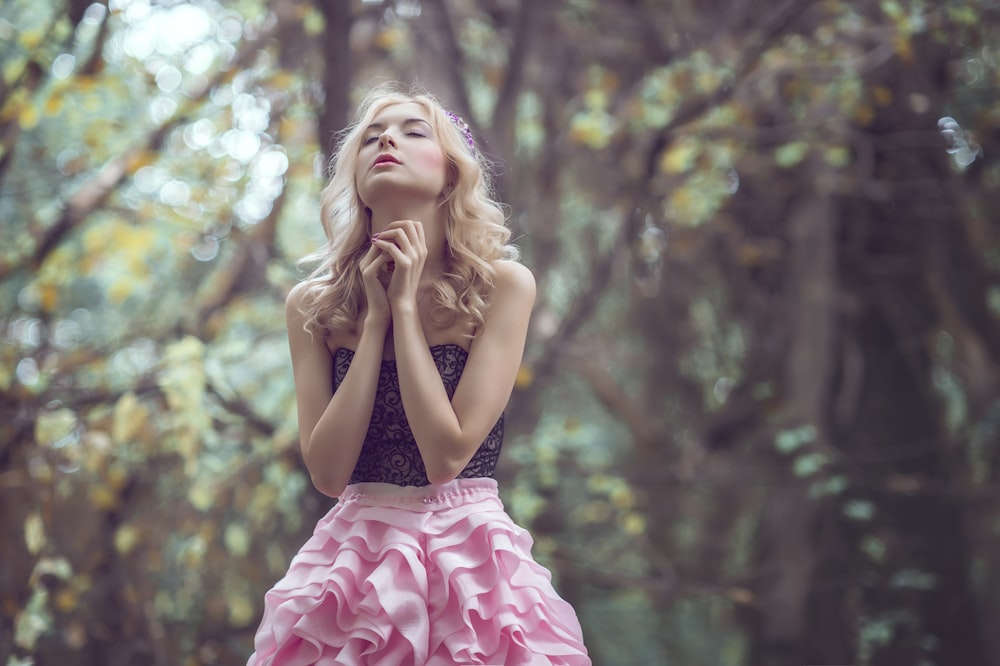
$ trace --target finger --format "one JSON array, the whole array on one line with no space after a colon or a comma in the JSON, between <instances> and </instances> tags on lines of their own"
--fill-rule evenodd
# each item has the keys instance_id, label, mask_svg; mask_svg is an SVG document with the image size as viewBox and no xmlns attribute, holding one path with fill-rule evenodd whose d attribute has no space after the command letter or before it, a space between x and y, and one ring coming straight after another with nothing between
<instances>
[{"instance_id":1,"label":"finger","mask_svg":"<svg viewBox=\"0 0 1000 666\"><path fill-rule=\"evenodd\" d=\"M363 255L359 263L359 267L364 271L368 267L372 265L382 254L380 250L375 247L373 243L371 248Z\"/></svg>"},{"instance_id":2,"label":"finger","mask_svg":"<svg viewBox=\"0 0 1000 666\"><path fill-rule=\"evenodd\" d=\"M390 239L404 251L412 256L417 256L427 245L423 237L423 225L416 220L395 220L387 229L387 239Z\"/></svg>"},{"instance_id":3,"label":"finger","mask_svg":"<svg viewBox=\"0 0 1000 666\"><path fill-rule=\"evenodd\" d=\"M383 252L383 256L390 258L398 264L409 265L411 259L396 243L379 238L375 241L375 245Z\"/></svg>"},{"instance_id":4,"label":"finger","mask_svg":"<svg viewBox=\"0 0 1000 666\"><path fill-rule=\"evenodd\" d=\"M426 240L424 231L424 227L422 223L416 222L414 226L416 234L417 242L420 247L426 248Z\"/></svg>"},{"instance_id":5,"label":"finger","mask_svg":"<svg viewBox=\"0 0 1000 666\"><path fill-rule=\"evenodd\" d=\"M365 260L362 263L361 269L363 278L373 278L378 276L380 272L384 271L387 265L391 263L392 259L388 255L377 248L373 248L376 254L370 258L366 256Z\"/></svg>"},{"instance_id":6,"label":"finger","mask_svg":"<svg viewBox=\"0 0 1000 666\"><path fill-rule=\"evenodd\" d=\"M375 248L373 248L364 254L359 262L359 268L363 274L371 265L375 259L377 255L375 253Z\"/></svg>"},{"instance_id":7,"label":"finger","mask_svg":"<svg viewBox=\"0 0 1000 666\"><path fill-rule=\"evenodd\" d=\"M387 251L389 247L398 249L405 255L415 259L417 258L417 253L414 249L413 245L402 228L397 228L379 234L372 239L375 246L382 250Z\"/></svg>"},{"instance_id":8,"label":"finger","mask_svg":"<svg viewBox=\"0 0 1000 666\"><path fill-rule=\"evenodd\" d=\"M414 243L422 236L422 223L416 220L396 220L389 224L383 233L388 234L393 238L404 236Z\"/></svg>"},{"instance_id":9,"label":"finger","mask_svg":"<svg viewBox=\"0 0 1000 666\"><path fill-rule=\"evenodd\" d=\"M422 224L416 220L398 220L398 227L412 244L418 244L422 237Z\"/></svg>"}]
</instances>

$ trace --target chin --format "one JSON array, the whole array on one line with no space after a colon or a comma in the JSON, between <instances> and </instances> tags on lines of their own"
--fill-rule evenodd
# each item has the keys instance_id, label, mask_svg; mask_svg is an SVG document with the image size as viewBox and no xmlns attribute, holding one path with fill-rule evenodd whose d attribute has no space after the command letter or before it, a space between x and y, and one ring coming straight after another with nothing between
<instances>
[{"instance_id":1,"label":"chin","mask_svg":"<svg viewBox=\"0 0 1000 666\"><path fill-rule=\"evenodd\" d=\"M400 205L424 201L428 203L440 201L440 196L443 188L436 188L423 184L417 184L397 182L390 182L388 178L382 180L387 182L371 183L369 187L359 188L359 197L369 208L382 207L386 205L392 206L395 201ZM376 206L371 205L374 201Z\"/></svg>"}]
</instances>

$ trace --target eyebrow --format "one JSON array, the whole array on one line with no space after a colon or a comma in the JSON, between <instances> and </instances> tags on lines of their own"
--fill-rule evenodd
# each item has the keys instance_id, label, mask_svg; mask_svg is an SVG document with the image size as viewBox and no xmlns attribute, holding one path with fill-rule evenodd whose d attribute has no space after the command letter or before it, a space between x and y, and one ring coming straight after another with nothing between
<instances>
[{"instance_id":1,"label":"eyebrow","mask_svg":"<svg viewBox=\"0 0 1000 666\"><path fill-rule=\"evenodd\" d=\"M421 118L407 118L400 124L404 126L416 123L422 123L430 127L431 127L429 122ZM387 124L380 122L373 122L367 127L365 131L384 129Z\"/></svg>"}]
</instances>

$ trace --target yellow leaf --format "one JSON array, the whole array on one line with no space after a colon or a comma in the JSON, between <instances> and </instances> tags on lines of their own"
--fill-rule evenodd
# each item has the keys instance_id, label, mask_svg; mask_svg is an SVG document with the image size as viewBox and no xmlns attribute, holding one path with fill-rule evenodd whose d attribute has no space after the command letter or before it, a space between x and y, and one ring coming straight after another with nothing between
<instances>
[{"instance_id":1,"label":"yellow leaf","mask_svg":"<svg viewBox=\"0 0 1000 666\"><path fill-rule=\"evenodd\" d=\"M251 540L248 532L243 525L236 523L230 523L226 528L224 534L224 541L228 550L234 555L239 556L245 556L249 550Z\"/></svg>"},{"instance_id":2,"label":"yellow leaf","mask_svg":"<svg viewBox=\"0 0 1000 666\"><path fill-rule=\"evenodd\" d=\"M114 537L114 542L116 550L123 555L127 555L137 546L141 539L141 534L139 529L132 525L123 525L116 530Z\"/></svg>"},{"instance_id":3,"label":"yellow leaf","mask_svg":"<svg viewBox=\"0 0 1000 666\"><path fill-rule=\"evenodd\" d=\"M45 114L49 116L57 115L62 110L63 104L63 100L62 96L53 95L45 102Z\"/></svg>"},{"instance_id":4,"label":"yellow leaf","mask_svg":"<svg viewBox=\"0 0 1000 666\"><path fill-rule=\"evenodd\" d=\"M616 508L620 510L625 510L631 508L634 503L634 497L630 488L625 485L619 485L612 490L609 496Z\"/></svg>"},{"instance_id":5,"label":"yellow leaf","mask_svg":"<svg viewBox=\"0 0 1000 666\"><path fill-rule=\"evenodd\" d=\"M33 105L26 105L21 108L18 118L18 122L21 128L22 129L27 131L35 128L39 123L40 119L40 115L37 110Z\"/></svg>"},{"instance_id":6,"label":"yellow leaf","mask_svg":"<svg viewBox=\"0 0 1000 666\"><path fill-rule=\"evenodd\" d=\"M196 482L189 487L187 497L192 506L201 511L206 511L213 506L215 498L215 493L208 485L203 482Z\"/></svg>"},{"instance_id":7,"label":"yellow leaf","mask_svg":"<svg viewBox=\"0 0 1000 666\"><path fill-rule=\"evenodd\" d=\"M646 521L644 517L637 513L630 513L625 518L623 522L623 528L627 534L638 535L644 533L646 529Z\"/></svg>"},{"instance_id":8,"label":"yellow leaf","mask_svg":"<svg viewBox=\"0 0 1000 666\"><path fill-rule=\"evenodd\" d=\"M77 426L77 418L75 412L67 408L41 413L36 420L34 433L36 442L41 445L51 445L69 436Z\"/></svg>"},{"instance_id":9,"label":"yellow leaf","mask_svg":"<svg viewBox=\"0 0 1000 666\"><path fill-rule=\"evenodd\" d=\"M872 90L872 96L876 104L881 107L885 107L892 103L893 94L891 89L885 86L875 86Z\"/></svg>"},{"instance_id":10,"label":"yellow leaf","mask_svg":"<svg viewBox=\"0 0 1000 666\"><path fill-rule=\"evenodd\" d=\"M534 375L533 370L530 366L522 364L518 369L515 381L515 387L518 389L524 389L530 386L534 380Z\"/></svg>"},{"instance_id":11,"label":"yellow leaf","mask_svg":"<svg viewBox=\"0 0 1000 666\"><path fill-rule=\"evenodd\" d=\"M54 312L58 304L58 288L53 284L47 283L38 285L38 291L39 303L42 310L47 313Z\"/></svg>"},{"instance_id":12,"label":"yellow leaf","mask_svg":"<svg viewBox=\"0 0 1000 666\"><path fill-rule=\"evenodd\" d=\"M4 83L11 84L20 77L27 65L27 58L21 55L6 58L2 64L2 75ZM26 99L27 93L27 88L21 88L15 95L21 100Z\"/></svg>"},{"instance_id":13,"label":"yellow leaf","mask_svg":"<svg viewBox=\"0 0 1000 666\"><path fill-rule=\"evenodd\" d=\"M227 599L230 620L233 625L238 626L242 626L247 624L253 620L256 611L254 605L245 595L239 594L230 594Z\"/></svg>"},{"instance_id":14,"label":"yellow leaf","mask_svg":"<svg viewBox=\"0 0 1000 666\"><path fill-rule=\"evenodd\" d=\"M670 204L679 217L687 218L690 212L693 202L691 194L687 187L679 187L674 189L670 196Z\"/></svg>"},{"instance_id":15,"label":"yellow leaf","mask_svg":"<svg viewBox=\"0 0 1000 666\"><path fill-rule=\"evenodd\" d=\"M145 425L150 415L148 408L139 401L133 392L129 391L122 395L115 405L111 432L113 440L119 444L126 444L132 441Z\"/></svg>"},{"instance_id":16,"label":"yellow leaf","mask_svg":"<svg viewBox=\"0 0 1000 666\"><path fill-rule=\"evenodd\" d=\"M30 554L37 555L45 545L47 541L43 520L37 512L33 512L26 517L24 524L24 537L26 546Z\"/></svg>"},{"instance_id":17,"label":"yellow leaf","mask_svg":"<svg viewBox=\"0 0 1000 666\"><path fill-rule=\"evenodd\" d=\"M84 232L82 238L82 245L84 250L87 255L93 254L108 247L108 229L107 225L94 225L87 228Z\"/></svg>"},{"instance_id":18,"label":"yellow leaf","mask_svg":"<svg viewBox=\"0 0 1000 666\"><path fill-rule=\"evenodd\" d=\"M118 495L110 488L103 485L95 485L90 487L89 496L89 500L93 506L101 510L109 510L115 508L118 503Z\"/></svg>"},{"instance_id":19,"label":"yellow leaf","mask_svg":"<svg viewBox=\"0 0 1000 666\"><path fill-rule=\"evenodd\" d=\"M326 22L324 16L313 7L308 7L302 6L304 15L302 21L304 32L311 37L316 37L322 34L326 28Z\"/></svg>"},{"instance_id":20,"label":"yellow leaf","mask_svg":"<svg viewBox=\"0 0 1000 666\"><path fill-rule=\"evenodd\" d=\"M698 154L698 150L694 142L682 140L671 145L662 155L660 161L660 169L666 172L675 174L682 173L691 169L694 165Z\"/></svg>"},{"instance_id":21,"label":"yellow leaf","mask_svg":"<svg viewBox=\"0 0 1000 666\"><path fill-rule=\"evenodd\" d=\"M600 149L606 146L613 133L613 120L608 113L597 110L590 111L578 114L572 119L569 133L572 140L594 149Z\"/></svg>"},{"instance_id":22,"label":"yellow leaf","mask_svg":"<svg viewBox=\"0 0 1000 666\"><path fill-rule=\"evenodd\" d=\"M380 31L376 36L374 42L376 47L387 51L395 48L403 41L403 31L397 28L387 28Z\"/></svg>"},{"instance_id":23,"label":"yellow leaf","mask_svg":"<svg viewBox=\"0 0 1000 666\"><path fill-rule=\"evenodd\" d=\"M5 391L9 390L13 383L14 375L12 371L13 366L3 361L0 365L0 391Z\"/></svg>"},{"instance_id":24,"label":"yellow leaf","mask_svg":"<svg viewBox=\"0 0 1000 666\"><path fill-rule=\"evenodd\" d=\"M55 607L60 611L65 613L71 611L77 607L78 603L78 596L75 590L68 587L60 590L56 595L54 601Z\"/></svg>"},{"instance_id":25,"label":"yellow leaf","mask_svg":"<svg viewBox=\"0 0 1000 666\"><path fill-rule=\"evenodd\" d=\"M584 95L584 103L589 108L599 110L606 108L608 103L608 96L604 90L598 89L589 89Z\"/></svg>"},{"instance_id":26,"label":"yellow leaf","mask_svg":"<svg viewBox=\"0 0 1000 666\"><path fill-rule=\"evenodd\" d=\"M123 303L134 291L135 283L128 275L123 275L115 280L108 289L107 296L112 303L119 304Z\"/></svg>"},{"instance_id":27,"label":"yellow leaf","mask_svg":"<svg viewBox=\"0 0 1000 666\"><path fill-rule=\"evenodd\" d=\"M76 85L77 89L82 92L89 92L94 91L97 87L97 82L94 76L85 75L76 78Z\"/></svg>"},{"instance_id":28,"label":"yellow leaf","mask_svg":"<svg viewBox=\"0 0 1000 666\"><path fill-rule=\"evenodd\" d=\"M129 477L128 472L124 465L117 461L110 463L107 474L106 482L112 489L121 490L125 485Z\"/></svg>"},{"instance_id":29,"label":"yellow leaf","mask_svg":"<svg viewBox=\"0 0 1000 666\"><path fill-rule=\"evenodd\" d=\"M26 50L29 51L33 50L39 46L45 37L44 31L40 29L34 29L21 32L19 40L20 45Z\"/></svg>"},{"instance_id":30,"label":"yellow leaf","mask_svg":"<svg viewBox=\"0 0 1000 666\"><path fill-rule=\"evenodd\" d=\"M126 156L125 161L126 172L130 175L134 175L137 171L143 167L153 163L157 157L157 152L145 149L138 149L131 152Z\"/></svg>"},{"instance_id":31,"label":"yellow leaf","mask_svg":"<svg viewBox=\"0 0 1000 666\"><path fill-rule=\"evenodd\" d=\"M697 72L695 76L695 87L699 92L706 93L713 91L718 87L722 79L720 73L713 69L704 69Z\"/></svg>"}]
</instances>

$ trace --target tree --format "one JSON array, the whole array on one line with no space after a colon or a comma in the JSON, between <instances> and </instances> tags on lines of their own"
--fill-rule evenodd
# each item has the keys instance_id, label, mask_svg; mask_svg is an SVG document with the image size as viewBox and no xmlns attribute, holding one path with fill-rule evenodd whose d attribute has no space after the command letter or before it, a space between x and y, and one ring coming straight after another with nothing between
<instances>
[{"instance_id":1,"label":"tree","mask_svg":"<svg viewBox=\"0 0 1000 666\"><path fill-rule=\"evenodd\" d=\"M989 503L998 484L999 234L990 213L998 196L996 8L987 2L739 2L424 0L164 3L142 0L42 5L16 0L0 9L0 223L4 345L0 349L0 520L10 537L0 545L0 657L10 663L241 663L259 614L261 597L329 503L309 488L298 457L281 302L301 272L294 262L321 242L316 201L332 139L360 90L381 77L425 84L472 124L480 149L494 160L516 238L541 287L528 352L508 414L508 439L499 474L506 504L536 535L536 552L579 611L595 664L989 664L997 661L1000 644L984 629L997 619L995 510Z\"/></svg>"}]
</instances>

